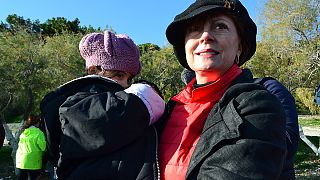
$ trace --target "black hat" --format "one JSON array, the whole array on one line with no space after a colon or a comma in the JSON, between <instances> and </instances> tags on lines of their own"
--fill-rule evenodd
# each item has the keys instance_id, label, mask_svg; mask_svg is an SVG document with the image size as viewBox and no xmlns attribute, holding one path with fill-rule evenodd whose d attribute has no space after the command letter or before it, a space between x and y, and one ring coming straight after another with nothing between
<instances>
[{"instance_id":1,"label":"black hat","mask_svg":"<svg viewBox=\"0 0 320 180\"><path fill-rule=\"evenodd\" d=\"M239 0L197 0L192 4L183 12L175 17L173 22L167 27L166 32L166 36L168 40L173 46L175 54L181 65L189 70L190 68L188 65L186 60L185 47L185 33L188 23L193 19L198 16L219 11L228 12L234 14L240 25L244 27L245 31L246 32L242 32L237 29L240 35L241 43L243 49L241 54L239 58L239 66L243 64L252 57L256 50L256 39L257 29L256 25L250 17L246 9Z\"/></svg>"}]
</instances>

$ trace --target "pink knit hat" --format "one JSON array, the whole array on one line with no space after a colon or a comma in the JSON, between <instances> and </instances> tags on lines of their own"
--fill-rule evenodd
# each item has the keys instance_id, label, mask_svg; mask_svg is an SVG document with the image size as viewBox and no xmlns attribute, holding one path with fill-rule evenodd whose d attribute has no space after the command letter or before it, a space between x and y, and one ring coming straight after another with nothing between
<instances>
[{"instance_id":1,"label":"pink knit hat","mask_svg":"<svg viewBox=\"0 0 320 180\"><path fill-rule=\"evenodd\" d=\"M79 48L81 56L85 59L86 63L86 68L89 68L91 66L101 66L102 69L107 70L117 70L127 72L134 76L140 73L141 67L140 56L138 48L135 44L127 35L121 34L116 35L110 31L105 31L104 34L100 33L91 33L84 36L81 40L79 44Z\"/></svg>"}]
</instances>

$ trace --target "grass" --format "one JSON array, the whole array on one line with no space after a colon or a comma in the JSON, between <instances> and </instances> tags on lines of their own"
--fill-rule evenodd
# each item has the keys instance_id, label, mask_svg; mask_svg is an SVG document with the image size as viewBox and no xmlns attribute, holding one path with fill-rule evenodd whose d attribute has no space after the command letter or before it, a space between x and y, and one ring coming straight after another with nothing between
<instances>
[{"instance_id":1,"label":"grass","mask_svg":"<svg viewBox=\"0 0 320 180\"><path fill-rule=\"evenodd\" d=\"M302 126L306 126L319 127L320 129L320 119L301 119L300 117L299 122L299 124Z\"/></svg>"},{"instance_id":2,"label":"grass","mask_svg":"<svg viewBox=\"0 0 320 180\"><path fill-rule=\"evenodd\" d=\"M0 179L13 179L14 173L14 167L13 162L11 156L12 148L8 147L9 146L5 146L0 149Z\"/></svg>"},{"instance_id":3,"label":"grass","mask_svg":"<svg viewBox=\"0 0 320 180\"><path fill-rule=\"evenodd\" d=\"M308 146L300 139L297 152L294 158L295 160L295 168L297 179L319 179L320 177L320 156L316 156L316 154L312 151L310 147ZM312 118L304 119L306 118L299 118L299 123L301 126L318 127L320 128L320 119ZM319 140L320 137L312 137L308 136L307 138L317 147L320 147Z\"/></svg>"},{"instance_id":4,"label":"grass","mask_svg":"<svg viewBox=\"0 0 320 180\"><path fill-rule=\"evenodd\" d=\"M298 150L294 158L295 158L295 169L297 178L304 179L319 179L320 177L320 157L315 155L315 154L301 139L298 146ZM319 137L307 137L315 146L319 147Z\"/></svg>"}]
</instances>

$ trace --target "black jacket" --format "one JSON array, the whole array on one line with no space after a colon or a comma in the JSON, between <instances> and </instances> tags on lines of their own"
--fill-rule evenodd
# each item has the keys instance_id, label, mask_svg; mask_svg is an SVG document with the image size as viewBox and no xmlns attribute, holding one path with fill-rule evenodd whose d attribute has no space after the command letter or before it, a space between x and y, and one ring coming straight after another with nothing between
<instances>
[{"instance_id":1,"label":"black jacket","mask_svg":"<svg viewBox=\"0 0 320 180\"><path fill-rule=\"evenodd\" d=\"M48 145L49 158L52 163L58 167L57 172L59 179L158 179L158 170L156 153L157 145L157 135L155 129L149 125L149 114L147 109L143 102L135 95L126 93L120 85L108 79L97 76L89 76L77 79L65 84L54 91L45 96L41 104L41 111L45 126Z\"/></svg>"},{"instance_id":2,"label":"black jacket","mask_svg":"<svg viewBox=\"0 0 320 180\"><path fill-rule=\"evenodd\" d=\"M282 175L282 179L294 179L295 177L294 164L294 155L296 154L298 146L299 139L299 135L298 116L297 110L294 97L291 95L290 91L278 81L277 80L270 77L266 77L264 78L260 78L255 80L255 82L262 84L267 90L273 94L279 99L281 103L284 108L286 116L286 136L287 152L286 159L283 170Z\"/></svg>"},{"instance_id":3,"label":"black jacket","mask_svg":"<svg viewBox=\"0 0 320 180\"><path fill-rule=\"evenodd\" d=\"M282 171L286 153L285 118L284 110L279 100L262 86L254 83L250 72L243 72L240 76L236 78L220 100L213 108L209 114L204 126L201 136L192 155L186 175L187 180L201 179L282 179ZM175 103L171 101L169 103L169 115ZM162 130L165 126L165 120L158 127Z\"/></svg>"}]
</instances>

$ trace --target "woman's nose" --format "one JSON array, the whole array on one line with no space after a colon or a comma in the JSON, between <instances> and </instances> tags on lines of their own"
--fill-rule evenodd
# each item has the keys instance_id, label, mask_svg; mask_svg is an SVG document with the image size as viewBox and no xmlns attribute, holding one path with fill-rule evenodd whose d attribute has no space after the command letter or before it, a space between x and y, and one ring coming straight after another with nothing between
<instances>
[{"instance_id":1,"label":"woman's nose","mask_svg":"<svg viewBox=\"0 0 320 180\"><path fill-rule=\"evenodd\" d=\"M212 42L214 39L212 32L211 34L210 31L203 31L201 36L200 39L200 43L205 43Z\"/></svg>"}]
</instances>

